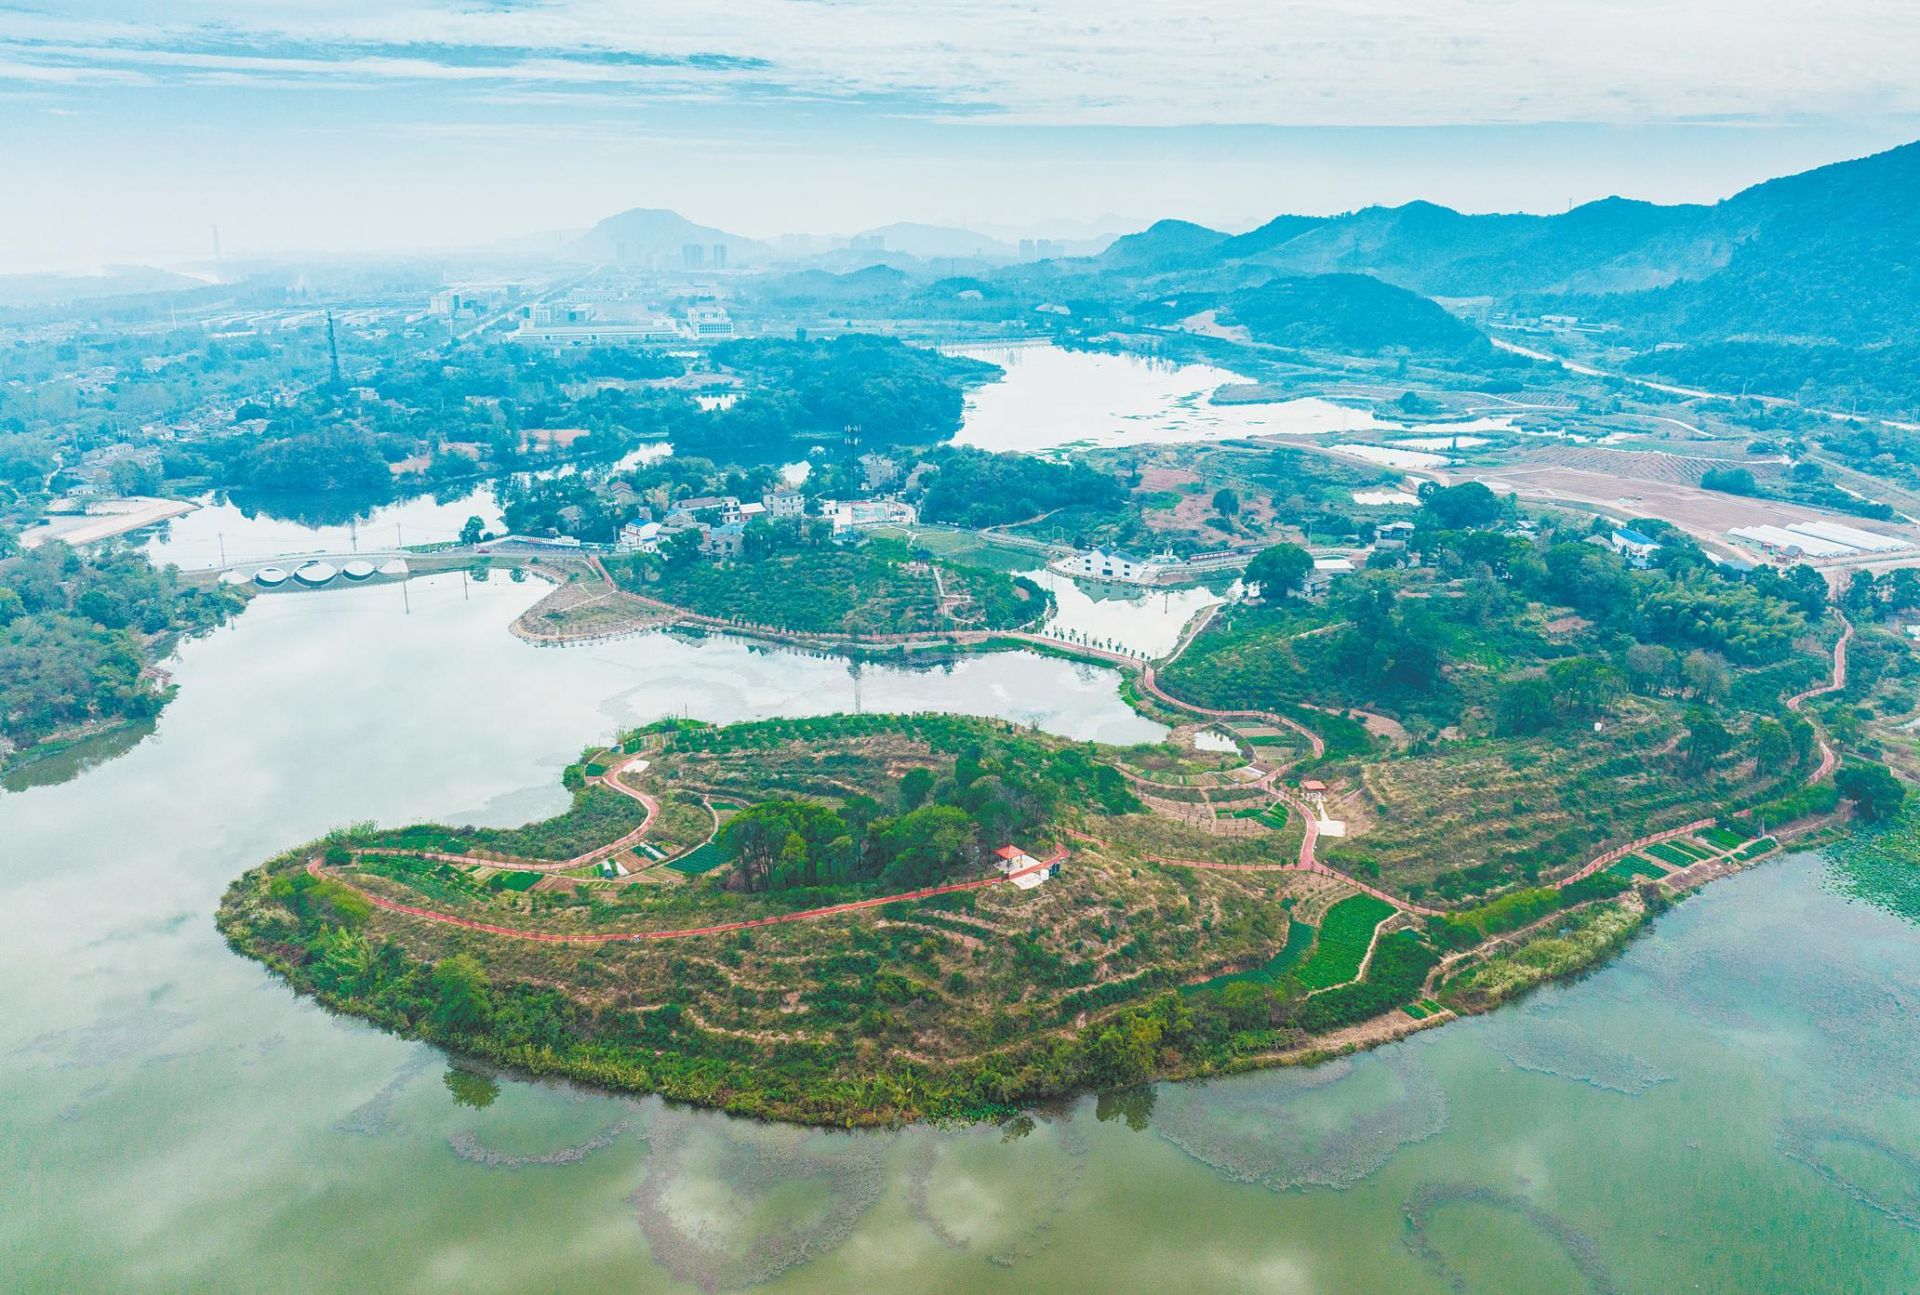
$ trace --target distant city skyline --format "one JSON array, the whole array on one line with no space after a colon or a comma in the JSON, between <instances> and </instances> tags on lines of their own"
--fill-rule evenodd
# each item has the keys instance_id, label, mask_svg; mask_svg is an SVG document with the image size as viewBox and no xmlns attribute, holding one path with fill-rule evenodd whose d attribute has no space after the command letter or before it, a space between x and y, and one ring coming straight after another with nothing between
<instances>
[{"instance_id":1,"label":"distant city skyline","mask_svg":"<svg viewBox=\"0 0 1920 1295\"><path fill-rule=\"evenodd\" d=\"M1357 0L1342 4L1160 4L1139 15L1080 0L1031 8L941 0L821 4L752 0L722 8L677 0L462 4L401 0L272 5L233 0L181 0L159 22L132 0L72 0L52 6L0 8L0 151L14 197L0 212L0 270L210 258L216 223L228 256L449 248L587 224L630 206L659 206L750 237L840 233L906 220L1049 236L1092 220L1120 230L1171 216L1239 229L1283 211L1317 214L1423 198L1468 210L1551 210L1613 194L1656 201L1712 201L1765 178L1894 146L1920 135L1920 12L1892 0L1622 3L1618 0Z\"/></svg>"}]
</instances>

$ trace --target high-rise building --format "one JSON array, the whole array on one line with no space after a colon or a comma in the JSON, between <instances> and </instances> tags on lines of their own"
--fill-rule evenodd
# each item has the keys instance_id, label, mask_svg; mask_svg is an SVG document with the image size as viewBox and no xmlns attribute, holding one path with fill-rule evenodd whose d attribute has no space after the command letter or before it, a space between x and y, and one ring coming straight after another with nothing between
<instances>
[{"instance_id":1,"label":"high-rise building","mask_svg":"<svg viewBox=\"0 0 1920 1295\"><path fill-rule=\"evenodd\" d=\"M703 269L705 265L705 246L697 243L683 244L682 253L683 268L687 270L696 270Z\"/></svg>"},{"instance_id":2,"label":"high-rise building","mask_svg":"<svg viewBox=\"0 0 1920 1295\"><path fill-rule=\"evenodd\" d=\"M713 243L711 250L711 263L713 268L717 270L723 270L727 268L728 260L727 245L723 243Z\"/></svg>"}]
</instances>

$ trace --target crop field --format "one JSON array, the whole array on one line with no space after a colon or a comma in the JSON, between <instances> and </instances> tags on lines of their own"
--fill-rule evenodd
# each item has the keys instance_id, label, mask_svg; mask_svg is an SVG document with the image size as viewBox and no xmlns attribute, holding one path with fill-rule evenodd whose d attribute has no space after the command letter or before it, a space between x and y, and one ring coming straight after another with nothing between
<instances>
[{"instance_id":1,"label":"crop field","mask_svg":"<svg viewBox=\"0 0 1920 1295\"><path fill-rule=\"evenodd\" d=\"M505 870L492 873L485 881L490 889L524 892L533 888L542 878L543 874L532 872L513 870Z\"/></svg>"},{"instance_id":2,"label":"crop field","mask_svg":"<svg viewBox=\"0 0 1920 1295\"><path fill-rule=\"evenodd\" d=\"M702 875L725 863L727 859L724 849L715 842L709 841L698 846L688 853L666 863L667 868L689 875Z\"/></svg>"},{"instance_id":3,"label":"crop field","mask_svg":"<svg viewBox=\"0 0 1920 1295\"><path fill-rule=\"evenodd\" d=\"M1667 875L1665 870L1653 863L1637 855L1630 855L1605 869L1607 873L1630 882L1642 879L1657 880Z\"/></svg>"},{"instance_id":4,"label":"crop field","mask_svg":"<svg viewBox=\"0 0 1920 1295\"><path fill-rule=\"evenodd\" d=\"M1347 983L1355 980L1378 925L1396 911L1392 906L1369 895L1360 894L1341 901L1328 910L1321 924L1313 952L1294 975L1310 991Z\"/></svg>"},{"instance_id":5,"label":"crop field","mask_svg":"<svg viewBox=\"0 0 1920 1295\"><path fill-rule=\"evenodd\" d=\"M1689 866L1700 860L1678 848L1672 842L1659 842L1645 847L1645 853L1654 858L1682 868Z\"/></svg>"},{"instance_id":6,"label":"crop field","mask_svg":"<svg viewBox=\"0 0 1920 1295\"><path fill-rule=\"evenodd\" d=\"M1682 838L1677 838L1666 843L1697 861L1701 861L1715 857L1718 851L1707 848L1696 842Z\"/></svg>"},{"instance_id":7,"label":"crop field","mask_svg":"<svg viewBox=\"0 0 1920 1295\"><path fill-rule=\"evenodd\" d=\"M1722 850L1731 850L1743 845L1749 839L1745 834L1723 827L1715 826L1698 833L1701 840Z\"/></svg>"}]
</instances>

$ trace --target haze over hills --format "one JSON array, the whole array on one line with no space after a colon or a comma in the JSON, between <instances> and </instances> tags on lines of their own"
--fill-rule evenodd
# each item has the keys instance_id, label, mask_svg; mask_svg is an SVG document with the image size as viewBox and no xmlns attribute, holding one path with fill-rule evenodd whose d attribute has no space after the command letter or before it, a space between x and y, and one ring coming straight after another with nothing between
<instances>
[{"instance_id":1,"label":"haze over hills","mask_svg":"<svg viewBox=\"0 0 1920 1295\"><path fill-rule=\"evenodd\" d=\"M861 232L856 238L880 238L886 249L905 253L922 258L956 258L1011 259L1019 253L1016 245L964 228L907 222L897 222Z\"/></svg>"},{"instance_id":2,"label":"haze over hills","mask_svg":"<svg viewBox=\"0 0 1920 1295\"><path fill-rule=\"evenodd\" d=\"M710 259L714 245L724 246L729 263L735 264L764 257L768 251L763 243L708 226L697 224L667 209L635 208L603 219L565 249L568 259L641 265L658 258L677 260L688 245L701 245Z\"/></svg>"}]
</instances>

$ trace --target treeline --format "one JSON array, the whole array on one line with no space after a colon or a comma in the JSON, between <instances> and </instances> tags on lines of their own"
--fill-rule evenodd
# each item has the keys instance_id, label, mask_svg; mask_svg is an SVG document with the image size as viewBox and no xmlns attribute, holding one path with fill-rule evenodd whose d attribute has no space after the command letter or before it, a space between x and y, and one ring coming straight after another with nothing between
<instances>
[{"instance_id":1,"label":"treeline","mask_svg":"<svg viewBox=\"0 0 1920 1295\"><path fill-rule=\"evenodd\" d=\"M1055 819L1072 805L1125 814L1141 808L1121 774L1076 747L1057 748L1020 734L985 734L969 730L949 767L916 766L901 775L893 805L862 795L849 795L834 805L790 797L760 802L729 818L718 839L734 865L738 884L749 891L775 891L817 886L872 885L888 891L913 889L980 872L996 849L1015 843L1038 850L1040 841L1053 839Z\"/></svg>"},{"instance_id":2,"label":"treeline","mask_svg":"<svg viewBox=\"0 0 1920 1295\"><path fill-rule=\"evenodd\" d=\"M710 561L698 553L699 535L689 531L668 544L660 554L635 554L608 561L609 570L622 587L705 614L755 626L815 634L895 635L963 628L1009 629L1028 625L1045 614L1049 595L1029 579L955 565L939 564L948 593L966 596L965 623L951 619L941 607L931 561L915 558L904 546L878 540L855 546L832 543L823 524L813 519L761 520L748 524L738 560Z\"/></svg>"},{"instance_id":3,"label":"treeline","mask_svg":"<svg viewBox=\"0 0 1920 1295\"><path fill-rule=\"evenodd\" d=\"M148 719L158 713L169 693L151 668L177 636L211 629L245 604L244 595L224 585L205 588L183 584L176 568L154 568L137 552L113 548L87 556L56 540L0 561L0 757L62 731L101 721Z\"/></svg>"},{"instance_id":4,"label":"treeline","mask_svg":"<svg viewBox=\"0 0 1920 1295\"><path fill-rule=\"evenodd\" d=\"M828 340L739 340L713 349L713 363L742 374L748 392L729 408L678 422L671 435L676 445L705 452L784 453L808 438L839 447L854 439L863 448L931 444L948 439L960 428L965 386L997 374L995 366L868 334L845 334Z\"/></svg>"},{"instance_id":5,"label":"treeline","mask_svg":"<svg viewBox=\"0 0 1920 1295\"><path fill-rule=\"evenodd\" d=\"M1058 462L1023 455L992 454L972 448L947 448L929 457L933 469L919 504L922 518L972 527L1004 525L1067 507L1114 508L1125 502L1127 491L1120 479L1076 461Z\"/></svg>"},{"instance_id":6,"label":"treeline","mask_svg":"<svg viewBox=\"0 0 1920 1295\"><path fill-rule=\"evenodd\" d=\"M1235 609L1218 619L1163 676L1181 696L1214 707L1271 707L1276 699L1303 699L1369 706L1454 724L1469 707L1499 708L1510 728L1531 730L1593 718L1627 687L1657 695L1679 691L1716 701L1731 699L1734 668L1762 669L1788 658L1824 605L1825 582L1808 568L1782 574L1764 566L1744 576L1718 567L1688 537L1657 522L1643 522L1661 541L1647 569L1636 569L1589 532L1544 523L1535 533L1475 525L1459 529L1421 528L1408 547L1424 564L1417 570L1395 569L1395 551L1381 553L1385 566L1335 581L1323 603ZM1422 510L1433 518L1497 519L1501 505L1450 492L1427 497ZM1576 641L1546 637L1534 628L1529 609L1536 603L1569 608L1584 622ZM1553 664L1579 655L1597 664Z\"/></svg>"}]
</instances>

